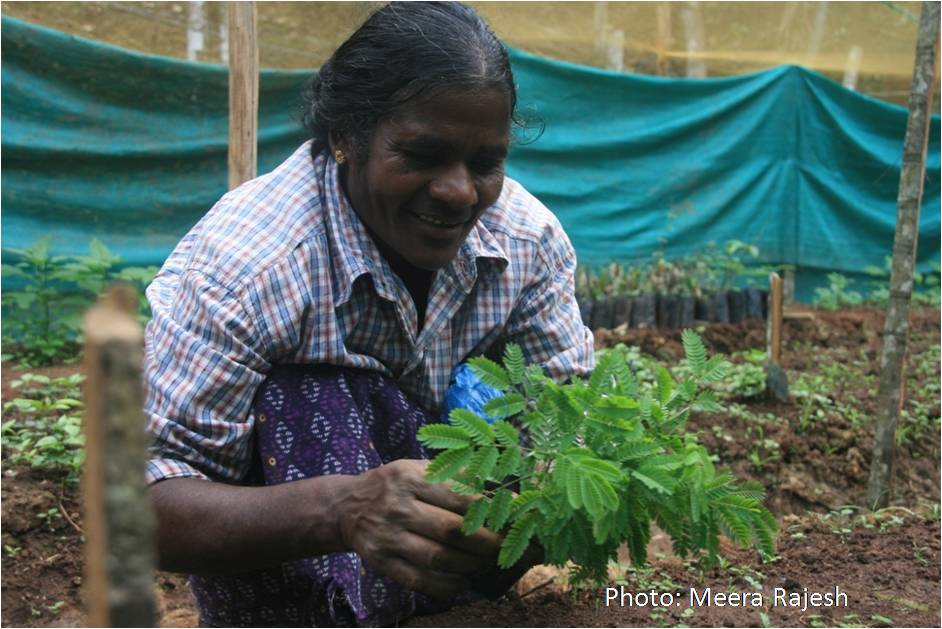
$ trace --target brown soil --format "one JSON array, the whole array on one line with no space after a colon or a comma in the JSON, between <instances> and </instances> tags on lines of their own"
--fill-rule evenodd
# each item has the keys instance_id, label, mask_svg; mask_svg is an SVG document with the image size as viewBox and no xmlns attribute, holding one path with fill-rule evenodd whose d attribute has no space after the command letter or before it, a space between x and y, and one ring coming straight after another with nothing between
<instances>
[{"instance_id":1,"label":"brown soil","mask_svg":"<svg viewBox=\"0 0 942 629\"><path fill-rule=\"evenodd\" d=\"M527 596L507 596L497 602L483 602L431 616L411 619L407 627L612 627L657 626L754 627L764 626L760 613L767 614L769 626L873 626L891 624L895 626L939 626L939 521L916 518L881 532L879 523L870 528L859 527L846 534L834 533L826 520L811 518L794 518L780 537L778 548L781 557L774 563L762 564L750 553L726 546L729 565L700 572L674 558L653 560L649 571L613 570L611 587L617 590L606 607L606 588L569 592L555 584ZM807 587L808 593L845 592L847 605L801 609L801 604L787 606L791 592L802 594ZM707 588L713 593L741 592L746 605L735 607L702 600ZM637 593L653 591L661 605L642 605ZM762 600L752 607L754 591L760 593ZM661 594L674 594L674 600L660 598Z\"/></svg>"},{"instance_id":2,"label":"brown soil","mask_svg":"<svg viewBox=\"0 0 942 629\"><path fill-rule=\"evenodd\" d=\"M649 551L650 569L613 568L611 585L629 593L675 593L673 607L605 605L605 589L569 592L559 572L539 567L508 597L429 617L411 619L409 626L741 626L762 626L764 612L771 626L885 625L938 626L940 622L939 434L938 359L927 373L924 360L939 346L939 310L917 310L912 318L907 409L921 403L922 430L900 443L896 460L894 507L874 515L842 506L864 502L873 434L873 382L835 379L820 394L834 403L853 405L860 415L855 420L832 410L824 417L804 422L802 400L782 404L759 397L734 400L741 411L691 418L691 429L699 431L703 443L740 477L759 480L769 491L769 506L780 516L779 559L765 565L752 553L728 546L724 567L703 569L672 556L664 536L656 534ZM78 488L64 484L63 476L8 465L5 452L2 480L2 626L75 626L83 623L81 509ZM814 318L786 320L783 362L791 383L804 374L821 374L831 365L857 363L866 378L877 374L882 338L882 313L871 309L814 314ZM160 572L155 585L162 626L196 626L198 621L184 577ZM640 346L645 352L673 361L683 355L679 331L653 329L596 332L599 347L621 342ZM701 331L708 349L725 353L765 346L763 322L706 325ZM773 604L775 587L790 592L833 592L836 586L847 595L847 605L803 610ZM690 604L690 587L702 594L708 586L712 592L762 592L762 608ZM16 395L9 385L18 372L3 369L3 402ZM57 377L80 370L76 365L34 371ZM35 515L54 508L66 516L46 523Z\"/></svg>"}]
</instances>

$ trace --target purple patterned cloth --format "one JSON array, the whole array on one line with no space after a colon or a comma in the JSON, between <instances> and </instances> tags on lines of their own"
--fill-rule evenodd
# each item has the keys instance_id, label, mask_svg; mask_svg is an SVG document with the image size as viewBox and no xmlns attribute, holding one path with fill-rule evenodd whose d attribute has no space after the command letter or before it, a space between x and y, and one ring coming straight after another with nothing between
<instances>
[{"instance_id":1,"label":"purple patterned cloth","mask_svg":"<svg viewBox=\"0 0 942 629\"><path fill-rule=\"evenodd\" d=\"M326 365L286 365L273 368L255 398L253 408L256 436L255 483L269 485L331 474L356 475L394 460L428 458L424 449L415 439L419 427L436 420L419 406L407 398L393 381L380 373ZM412 614L438 610L423 597L404 589L394 582L373 572L355 553L336 553L282 564L278 567L236 575L212 576L192 576L190 582L198 604L202 624L212 626L379 626L394 624Z\"/></svg>"}]
</instances>

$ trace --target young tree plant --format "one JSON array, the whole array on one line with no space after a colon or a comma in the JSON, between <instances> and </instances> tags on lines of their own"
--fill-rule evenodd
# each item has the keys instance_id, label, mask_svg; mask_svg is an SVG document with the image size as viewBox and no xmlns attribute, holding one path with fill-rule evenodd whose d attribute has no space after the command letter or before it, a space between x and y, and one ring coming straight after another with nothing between
<instances>
[{"instance_id":1,"label":"young tree plant","mask_svg":"<svg viewBox=\"0 0 942 629\"><path fill-rule=\"evenodd\" d=\"M442 450L427 467L427 478L433 482L448 482L457 493L478 496L465 515L463 529L468 535L483 526L506 533L498 561L503 568L514 565L534 538L543 546L547 564L575 563L575 580L603 582L610 562L625 543L635 564L644 564L653 521L672 537L674 551L681 556L696 554L717 562L720 532L743 545L754 545L765 559L774 555L775 518L761 505L765 494L758 485L736 482L730 474L716 471L707 452L684 427L691 410L716 411L719 406L707 385L722 380L730 365L720 357L708 358L697 333L686 329L682 337L690 374L678 383L664 367L658 368L655 389L645 394L623 358L617 352L604 353L590 378L559 385L546 377L538 365L525 366L520 348L509 344L502 365L481 356L468 362L483 381L504 393L486 404L484 413L497 420L493 424L465 409L452 410L448 423L421 428L418 439L427 447Z\"/></svg>"}]
</instances>

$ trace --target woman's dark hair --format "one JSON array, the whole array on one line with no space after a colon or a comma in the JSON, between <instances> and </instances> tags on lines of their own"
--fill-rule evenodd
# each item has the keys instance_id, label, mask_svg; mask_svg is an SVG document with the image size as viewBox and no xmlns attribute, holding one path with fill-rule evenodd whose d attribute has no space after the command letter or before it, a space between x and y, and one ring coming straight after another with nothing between
<instances>
[{"instance_id":1,"label":"woman's dark hair","mask_svg":"<svg viewBox=\"0 0 942 629\"><path fill-rule=\"evenodd\" d=\"M378 124L418 95L443 88L483 89L496 87L505 91L509 97L511 117L515 119L516 91L507 51L481 16L472 8L457 2L392 2L376 11L339 47L314 76L305 92L302 119L305 130L313 140L312 154L329 147L329 133L349 142L360 159L365 158L370 139Z\"/></svg>"}]
</instances>

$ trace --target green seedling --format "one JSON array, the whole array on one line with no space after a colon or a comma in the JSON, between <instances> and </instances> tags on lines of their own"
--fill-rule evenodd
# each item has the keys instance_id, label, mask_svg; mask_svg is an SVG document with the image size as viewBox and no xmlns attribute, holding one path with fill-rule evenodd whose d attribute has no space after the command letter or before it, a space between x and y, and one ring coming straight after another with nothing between
<instances>
[{"instance_id":1,"label":"green seedling","mask_svg":"<svg viewBox=\"0 0 942 629\"><path fill-rule=\"evenodd\" d=\"M600 358L592 377L559 384L546 377L539 366L525 366L520 347L508 346L502 366L484 357L468 361L482 380L504 393L484 406L486 414L499 419L492 425L468 410L453 409L448 424L429 425L420 430L419 439L426 447L442 450L426 468L430 482L447 482L459 493L478 497L465 514L463 531L470 535L485 524L494 531L506 531L498 562L502 567L514 566L534 538L543 546L546 563L560 566L573 561L575 581L605 582L608 563L616 558L619 546L626 543L633 563L644 565L652 522L672 537L674 551L681 556L696 554L716 562L721 532L742 545L754 545L765 559L774 556L775 518L761 505L765 494L758 484L736 482L730 474L716 470L708 453L684 427L691 410L717 411L720 407L709 385L723 380L730 367L721 357L708 358L700 338L689 329L681 335L691 376L677 382L664 366L657 369L655 387L645 394L627 364L615 351Z\"/></svg>"}]
</instances>

